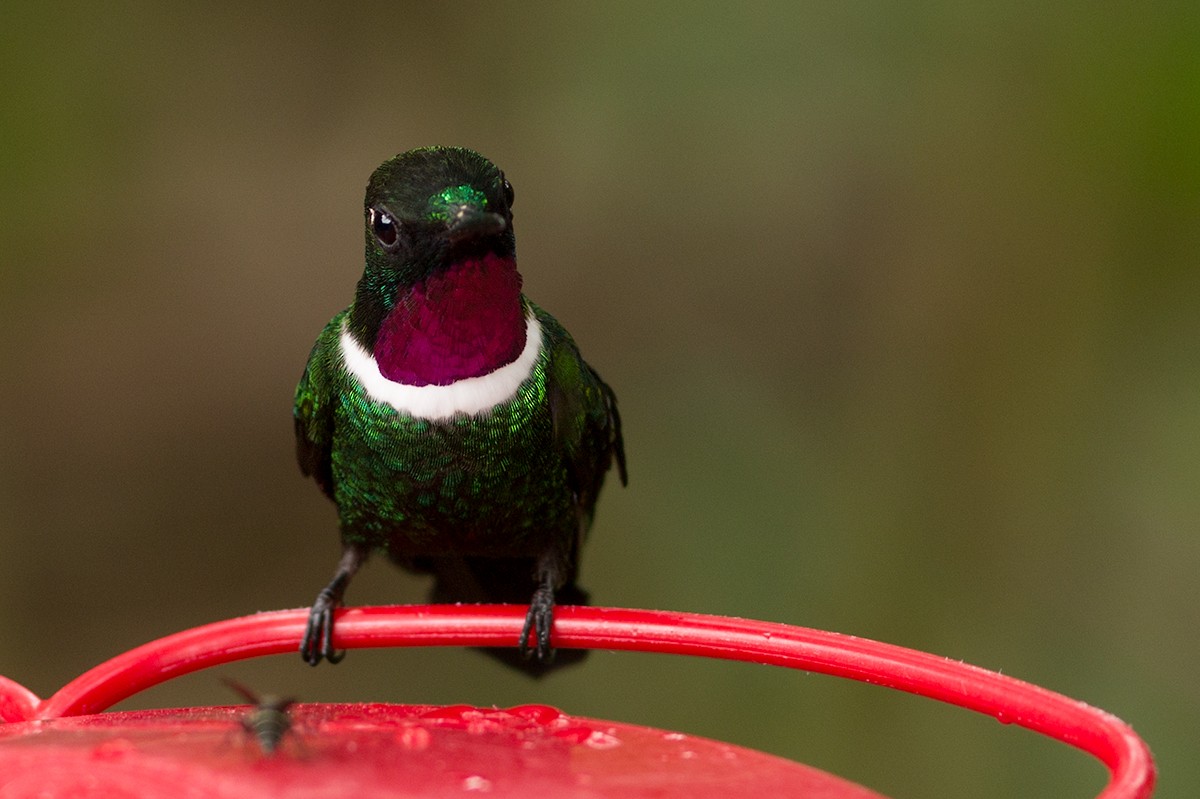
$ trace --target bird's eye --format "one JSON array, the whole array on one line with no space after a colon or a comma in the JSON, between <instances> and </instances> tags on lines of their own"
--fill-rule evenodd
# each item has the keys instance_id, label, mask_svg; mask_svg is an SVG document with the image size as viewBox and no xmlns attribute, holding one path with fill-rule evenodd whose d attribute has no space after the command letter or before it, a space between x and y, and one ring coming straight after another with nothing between
<instances>
[{"instance_id":1,"label":"bird's eye","mask_svg":"<svg viewBox=\"0 0 1200 799\"><path fill-rule=\"evenodd\" d=\"M503 189L505 194L506 204L510 207L512 206L514 199L514 189L508 179L502 176Z\"/></svg>"},{"instance_id":2,"label":"bird's eye","mask_svg":"<svg viewBox=\"0 0 1200 799\"><path fill-rule=\"evenodd\" d=\"M390 214L383 210L371 209L370 218L374 234L381 245L386 250L391 250L396 246L398 239L398 233L396 225Z\"/></svg>"}]
</instances>

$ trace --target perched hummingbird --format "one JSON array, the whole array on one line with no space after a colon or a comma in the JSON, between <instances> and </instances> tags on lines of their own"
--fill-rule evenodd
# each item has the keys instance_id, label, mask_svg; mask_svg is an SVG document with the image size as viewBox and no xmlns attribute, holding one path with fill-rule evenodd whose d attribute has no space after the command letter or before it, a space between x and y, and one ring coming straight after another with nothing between
<instances>
[{"instance_id":1,"label":"perched hummingbird","mask_svg":"<svg viewBox=\"0 0 1200 799\"><path fill-rule=\"evenodd\" d=\"M434 575L433 601L530 603L517 649L495 649L488 652L537 676L552 666L550 636L555 598L571 604L585 604L587 596L575 583L579 555L606 472L615 459L623 485L627 476L615 393L583 359L569 334L553 317L524 297L516 264L512 218L513 188L502 172L483 156L465 148L431 147L409 151L383 163L369 178L365 201L365 269L351 306L334 317L318 337L295 395L294 415L299 465L337 505L343 550L338 570L313 604L300 650L308 664L342 659L333 646L333 613L357 569L377 549L406 570ZM585 652L570 651L556 665L579 660Z\"/></svg>"}]
</instances>

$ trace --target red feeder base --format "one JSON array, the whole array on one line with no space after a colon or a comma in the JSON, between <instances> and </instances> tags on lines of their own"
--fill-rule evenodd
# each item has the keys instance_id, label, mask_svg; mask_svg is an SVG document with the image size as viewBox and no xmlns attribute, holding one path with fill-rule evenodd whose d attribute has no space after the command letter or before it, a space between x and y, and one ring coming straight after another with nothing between
<instances>
[{"instance_id":1,"label":"red feeder base","mask_svg":"<svg viewBox=\"0 0 1200 799\"><path fill-rule=\"evenodd\" d=\"M307 622L308 609L256 614L182 631L128 651L87 671L44 700L17 683L0 676L0 797L54 799L88 796L118 797L299 795L434 796L475 792L522 796L655 797L775 796L878 799L877 794L805 766L725 744L627 725L572 718L540 705L506 711L381 705L301 705L293 708L295 728L272 757L245 730L247 709L219 708L94 715L151 686L198 670L262 655L295 654ZM946 658L852 636L766 622L660 611L560 606L555 611L554 645L565 648L596 648L703 656L803 669L880 685L951 703L1036 732L1088 752L1108 768L1110 777L1097 799L1150 799L1156 774L1149 749L1129 726L1104 711L1037 686ZM442 605L348 608L337 611L337 648L438 645L505 646L518 639L527 611L525 606ZM271 720L270 705L254 713L258 721Z\"/></svg>"},{"instance_id":2,"label":"red feeder base","mask_svg":"<svg viewBox=\"0 0 1200 799\"><path fill-rule=\"evenodd\" d=\"M0 725L0 794L7 799L48 796L63 799L94 797L153 799L286 796L293 797L440 797L478 794L499 797L686 797L692 799L769 796L814 799L882 799L881 795L805 765L725 743L643 727L569 716L547 706L527 705L506 710L377 704L298 704L291 708L292 726L273 755L265 755L255 738L242 727L246 706L120 712Z\"/></svg>"}]
</instances>

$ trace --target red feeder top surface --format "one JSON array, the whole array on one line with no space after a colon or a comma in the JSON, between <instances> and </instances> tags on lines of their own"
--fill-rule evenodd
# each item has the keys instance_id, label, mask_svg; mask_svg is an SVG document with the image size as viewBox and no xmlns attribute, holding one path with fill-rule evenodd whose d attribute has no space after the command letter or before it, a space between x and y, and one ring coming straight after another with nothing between
<instances>
[{"instance_id":1,"label":"red feeder top surface","mask_svg":"<svg viewBox=\"0 0 1200 799\"><path fill-rule=\"evenodd\" d=\"M220 763L230 762L228 751L241 751L250 773L293 774L297 795L326 777L314 753L371 751L373 764L382 770L377 785L391 784L398 796L442 796L436 791L487 792L518 775L523 795L533 786L554 785L552 796L744 796L754 794L839 798L874 796L864 789L777 758L695 738L667 739L671 734L605 722L572 719L546 707L484 712L476 709L301 705L294 709L297 730L279 748L296 747L295 757L248 757L245 747L213 750ZM307 609L256 614L187 630L138 647L88 671L44 701L11 680L0 677L0 723L0 760L0 797L151 796L154 785L173 786L175 797L186 774L171 769L198 767L196 747L183 740L205 724L218 737L230 731L230 708L91 716L148 687L192 671L257 656L297 652L308 615ZM890 687L983 713L1079 748L1107 765L1111 778L1097 799L1149 799L1156 773L1148 747L1125 723L1101 710L1022 681L942 657L856 637L780 624L682 613L604 608L558 607L552 645L702 656L802 669ZM354 607L338 611L334 643L340 648L399 646L506 646L518 639L527 608L520 606L441 606ZM82 793L87 774L143 762L141 745L156 751L166 742L187 753L180 759L158 760L140 776L136 793ZM464 762L481 764L456 782L437 782L415 794L405 787L406 774L447 775ZM789 783L809 793L782 793L735 772L761 769L765 777L787 770ZM713 794L677 775L710 773L726 780ZM425 765L395 736L429 736ZM58 792L47 787L69 763L84 769ZM571 768L539 767L552 752L565 753ZM590 758L614 767L575 772L574 763ZM20 792L18 780L33 779L38 791ZM228 795L255 796L243 785ZM682 761L687 769L672 771L672 761ZM489 731L486 737L472 737L471 729ZM604 748L607 735L621 745ZM507 769L483 771L503 761Z\"/></svg>"},{"instance_id":2,"label":"red feeder top surface","mask_svg":"<svg viewBox=\"0 0 1200 799\"><path fill-rule=\"evenodd\" d=\"M878 794L807 766L729 744L630 725L572 717L546 706L523 706L507 710L370 704L301 704L292 708L292 729L268 757L240 723L249 709L225 707L112 713L0 726L0 796L13 797L176 799L182 795L199 799L271 796L308 797L445 797L454 796L600 798L604 797L716 799L765 796L804 799L883 799Z\"/></svg>"}]
</instances>

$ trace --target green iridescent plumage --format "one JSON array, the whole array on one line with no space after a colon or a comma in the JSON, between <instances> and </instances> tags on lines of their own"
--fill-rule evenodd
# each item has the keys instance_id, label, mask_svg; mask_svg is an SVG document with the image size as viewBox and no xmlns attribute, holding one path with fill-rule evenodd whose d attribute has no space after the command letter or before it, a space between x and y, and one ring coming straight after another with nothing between
<instances>
[{"instance_id":1,"label":"green iridescent plumage","mask_svg":"<svg viewBox=\"0 0 1200 799\"><path fill-rule=\"evenodd\" d=\"M481 208L486 208L487 200L485 194L468 185L461 185L447 188L437 193L430 198L430 204L434 210L429 215L431 219L447 222L450 221L452 213L451 208L460 207L465 204L475 204Z\"/></svg>"},{"instance_id":2,"label":"green iridescent plumage","mask_svg":"<svg viewBox=\"0 0 1200 799\"><path fill-rule=\"evenodd\" d=\"M380 551L405 568L435 574L434 598L439 601L531 602L523 649L534 632L539 659L516 663L536 674L549 666L549 625L555 592L568 601L583 602L587 596L574 585L580 545L590 525L603 477L615 458L624 483L625 471L619 419L612 391L583 360L570 336L554 318L517 293L508 298L509 278L498 278L495 303L517 303L497 311L489 294L477 300L461 282L494 269L511 269L518 286L511 223L511 186L487 160L464 149L434 148L407 153L382 165L371 178L367 199L367 265L354 305L334 317L319 336L296 392L294 411L299 463L337 505L345 556L335 579L317 598L302 651L309 663L337 659L332 648L332 612L353 573L370 552ZM422 326L445 338L443 329L471 329L469 318L453 328L437 316L442 295L503 319L518 319L540 333L541 345L511 391L479 411L425 416L372 393L379 390L348 366L347 336L366 353L392 357L380 328L410 336L407 326ZM423 339L402 352L424 353L432 346ZM427 356L420 367L437 373L441 366ZM459 342L437 340L456 354Z\"/></svg>"}]
</instances>

